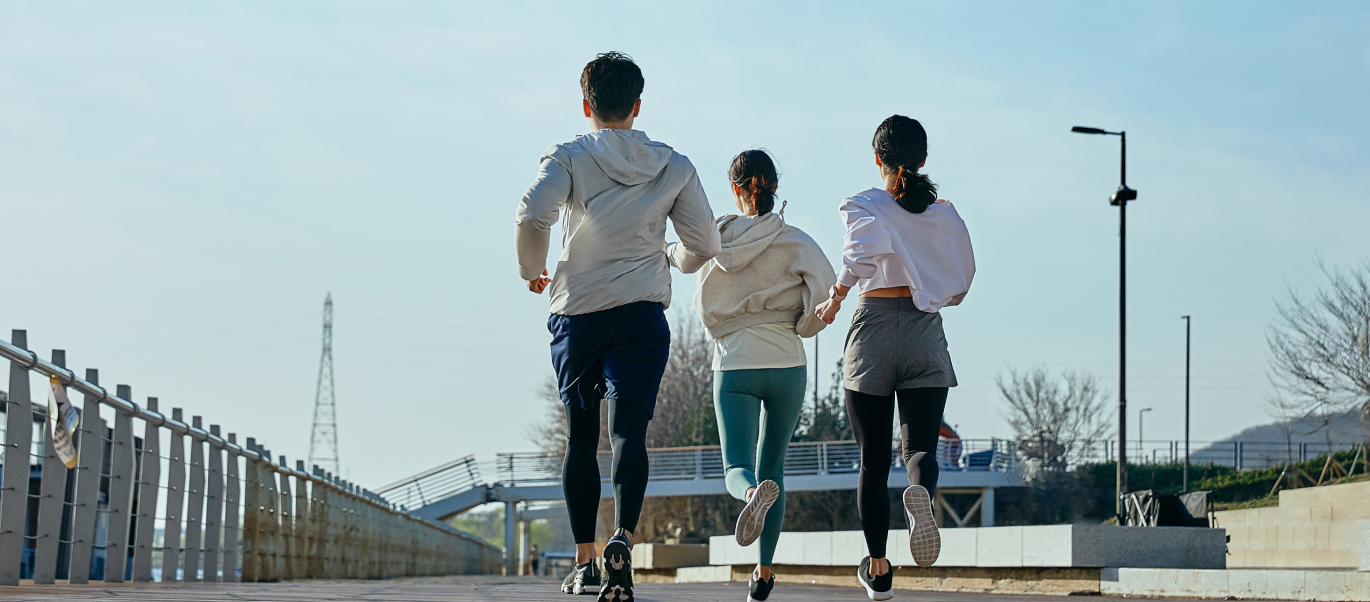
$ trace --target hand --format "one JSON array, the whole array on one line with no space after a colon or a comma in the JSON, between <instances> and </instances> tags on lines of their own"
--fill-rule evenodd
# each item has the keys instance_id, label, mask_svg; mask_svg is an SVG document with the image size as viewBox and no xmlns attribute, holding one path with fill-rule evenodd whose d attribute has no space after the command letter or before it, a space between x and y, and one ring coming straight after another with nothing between
<instances>
[{"instance_id":1,"label":"hand","mask_svg":"<svg viewBox=\"0 0 1370 602\"><path fill-rule=\"evenodd\" d=\"M547 277L548 273L545 269L540 277L527 281L528 290L536 294L542 294L543 292L551 281L551 279Z\"/></svg>"},{"instance_id":2,"label":"hand","mask_svg":"<svg viewBox=\"0 0 1370 602\"><path fill-rule=\"evenodd\" d=\"M815 313L818 318L826 324L832 324L835 319L836 315L840 309L841 301L835 298L831 298L818 305L815 309Z\"/></svg>"}]
</instances>

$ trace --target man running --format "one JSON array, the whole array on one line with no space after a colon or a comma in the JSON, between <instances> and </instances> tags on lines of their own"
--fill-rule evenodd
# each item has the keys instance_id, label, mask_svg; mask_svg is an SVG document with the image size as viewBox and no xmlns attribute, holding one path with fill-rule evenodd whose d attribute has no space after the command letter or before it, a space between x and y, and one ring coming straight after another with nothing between
<instances>
[{"instance_id":1,"label":"man running","mask_svg":"<svg viewBox=\"0 0 1370 602\"><path fill-rule=\"evenodd\" d=\"M534 294L550 289L551 354L567 416L568 434L563 470L563 489L576 548L576 566L563 585L563 593L598 592L600 602L634 601L630 560L633 533L639 517L648 477L645 437L668 356L670 334L664 311L671 299L671 277L665 249L665 221L669 217L685 251L702 259L712 258L722 248L713 215L693 165L686 157L632 127L640 109L644 81L640 68L625 54L611 52L598 55L582 71L583 112L593 131L547 150L541 159L538 174L517 208L515 237L520 275ZM604 549L603 579L595 562L594 541L601 485L597 456L600 399L608 399L616 530ZM563 246L554 275L548 279L546 265L551 229L564 207Z\"/></svg>"}]
</instances>

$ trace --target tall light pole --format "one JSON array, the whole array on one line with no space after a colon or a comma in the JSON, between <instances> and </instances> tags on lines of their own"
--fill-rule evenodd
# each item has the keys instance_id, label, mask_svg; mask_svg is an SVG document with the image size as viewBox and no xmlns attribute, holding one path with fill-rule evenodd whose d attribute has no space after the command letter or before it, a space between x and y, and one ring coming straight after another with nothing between
<instances>
[{"instance_id":1,"label":"tall light pole","mask_svg":"<svg viewBox=\"0 0 1370 602\"><path fill-rule=\"evenodd\" d=\"M1144 443L1144 413L1154 409L1149 407L1148 408L1139 409L1139 426L1138 449L1139 457L1145 459L1145 454L1143 449Z\"/></svg>"},{"instance_id":2,"label":"tall light pole","mask_svg":"<svg viewBox=\"0 0 1370 602\"><path fill-rule=\"evenodd\" d=\"M1191 318L1188 314L1181 317L1186 323L1185 384L1184 426L1185 430L1185 455L1183 471L1183 478L1182 493L1188 493L1189 472L1190 464L1190 341L1190 330Z\"/></svg>"},{"instance_id":3,"label":"tall light pole","mask_svg":"<svg viewBox=\"0 0 1370 602\"><path fill-rule=\"evenodd\" d=\"M1119 436L1117 466L1115 510L1120 520L1124 515L1123 495L1127 492L1126 431L1126 218L1125 210L1126 202L1137 199L1137 191L1126 186L1126 141L1125 132L1110 132L1098 128L1075 126L1071 131L1077 133L1097 135L1115 135L1120 137L1121 143L1120 176L1120 187L1110 198L1110 204L1119 207L1120 225L1119 332L1119 374L1118 429Z\"/></svg>"}]
</instances>

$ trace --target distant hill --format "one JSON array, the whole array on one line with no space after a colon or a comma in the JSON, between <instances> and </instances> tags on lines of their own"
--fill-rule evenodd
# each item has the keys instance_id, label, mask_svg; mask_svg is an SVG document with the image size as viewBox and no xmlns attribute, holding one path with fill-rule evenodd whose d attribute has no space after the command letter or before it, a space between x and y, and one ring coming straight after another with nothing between
<instances>
[{"instance_id":1,"label":"distant hill","mask_svg":"<svg viewBox=\"0 0 1370 602\"><path fill-rule=\"evenodd\" d=\"M1328 416L1325 420L1320 418L1306 418L1290 421L1278 422L1247 428L1234 435L1220 440L1224 442L1240 441L1247 442L1285 442L1287 435L1292 443L1326 443L1330 437L1332 442L1349 444L1370 439L1370 426L1360 420L1357 412L1347 412Z\"/></svg>"},{"instance_id":2,"label":"distant hill","mask_svg":"<svg viewBox=\"0 0 1370 602\"><path fill-rule=\"evenodd\" d=\"M1332 449L1341 450L1348 449L1361 442L1370 441L1370 426L1360 420L1358 412L1346 412L1322 418L1307 418L1273 423L1251 427L1195 451L1192 456L1197 463L1233 464L1235 450L1234 441L1243 444L1242 469L1264 468L1281 464L1289 460L1310 459L1326 452L1330 440ZM1308 444L1303 450L1304 458L1300 458L1299 444Z\"/></svg>"}]
</instances>

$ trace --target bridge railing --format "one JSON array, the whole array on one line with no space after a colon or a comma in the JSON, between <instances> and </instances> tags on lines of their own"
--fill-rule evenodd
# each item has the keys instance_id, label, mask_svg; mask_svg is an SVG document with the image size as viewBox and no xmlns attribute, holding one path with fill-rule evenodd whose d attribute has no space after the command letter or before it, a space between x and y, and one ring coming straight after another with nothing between
<instances>
[{"instance_id":1,"label":"bridge railing","mask_svg":"<svg viewBox=\"0 0 1370 602\"><path fill-rule=\"evenodd\" d=\"M379 488L376 492L389 502L401 508L417 508L484 483L474 455L467 456Z\"/></svg>"},{"instance_id":2,"label":"bridge railing","mask_svg":"<svg viewBox=\"0 0 1370 602\"><path fill-rule=\"evenodd\" d=\"M936 454L942 471L981 471L1010 472L1016 469L1014 449L1010 441L995 439L979 440L944 440L939 443ZM649 480L719 479L723 477L724 465L721 450L718 446L649 449ZM853 441L791 443L786 453L785 475L855 474L859 470L860 454L859 446ZM560 484L563 454L527 452L497 454L496 462L497 482L505 486ZM598 458L602 481L610 481L611 453L599 453ZM895 470L904 470L901 452L896 446L890 451Z\"/></svg>"},{"instance_id":3,"label":"bridge railing","mask_svg":"<svg viewBox=\"0 0 1370 602\"><path fill-rule=\"evenodd\" d=\"M250 437L240 446L235 433L221 434L219 424L205 428L199 415L187 423L178 407L169 416L159 411L156 397L141 405L134 402L130 386L120 384L113 393L98 384L99 372L88 368L83 379L65 366L65 351L54 350L49 362L28 350L26 331L15 330L10 342L0 341L0 357L10 362L3 447L0 462L0 585L15 585L29 577L38 585L65 578L69 583L140 581L274 581L301 578L383 578L395 576L498 572L502 550L449 526L409 515L379 496L314 467L308 472L300 460L292 467ZM78 455L71 470L58 458L51 436L46 408L32 403L31 371L79 393L80 422L74 437Z\"/></svg>"}]
</instances>

